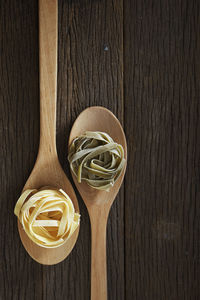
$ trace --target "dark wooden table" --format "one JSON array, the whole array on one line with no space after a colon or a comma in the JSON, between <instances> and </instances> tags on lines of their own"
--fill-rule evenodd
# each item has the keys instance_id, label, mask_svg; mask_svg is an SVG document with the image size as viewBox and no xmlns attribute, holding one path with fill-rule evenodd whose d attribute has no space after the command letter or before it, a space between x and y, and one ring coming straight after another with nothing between
<instances>
[{"instance_id":1,"label":"dark wooden table","mask_svg":"<svg viewBox=\"0 0 200 300\"><path fill-rule=\"evenodd\" d=\"M128 167L124 183L110 213L107 232L108 295L111 300L167 300L200 299L200 101L200 1L187 0L73 0L69 1L59 0L58 100L57 109L57 145L60 161L65 171L69 176L69 167L67 161L67 142L70 129L78 114L85 108L92 105L102 105L113 111L124 126L128 143ZM0 164L1 168L0 185L0 300L17 299L51 299L90 300L90 228L88 214L81 198L79 197L80 208L82 217L80 233L77 244L70 256L63 262L55 266L42 266L33 261L25 251L20 241L13 212L15 203L34 164L38 148L39 132L38 4L36 0L9 0L0 2Z\"/></svg>"}]
</instances>

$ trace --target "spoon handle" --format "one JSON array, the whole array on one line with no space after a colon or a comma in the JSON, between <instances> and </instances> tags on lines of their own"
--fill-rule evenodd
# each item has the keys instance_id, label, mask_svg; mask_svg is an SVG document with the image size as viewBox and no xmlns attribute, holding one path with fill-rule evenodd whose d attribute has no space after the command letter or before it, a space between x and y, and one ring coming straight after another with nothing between
<instances>
[{"instance_id":1,"label":"spoon handle","mask_svg":"<svg viewBox=\"0 0 200 300\"><path fill-rule=\"evenodd\" d=\"M56 114L57 82L57 46L58 32L57 34L58 5L57 0L39 0L39 56L40 86L40 141L39 152L41 151L46 156L57 153L56 150Z\"/></svg>"},{"instance_id":2,"label":"spoon handle","mask_svg":"<svg viewBox=\"0 0 200 300\"><path fill-rule=\"evenodd\" d=\"M107 217L107 213L102 206L91 206L89 210L90 219L91 227L91 240L92 244L91 257L91 300L107 300L107 276L106 253L106 235Z\"/></svg>"}]
</instances>

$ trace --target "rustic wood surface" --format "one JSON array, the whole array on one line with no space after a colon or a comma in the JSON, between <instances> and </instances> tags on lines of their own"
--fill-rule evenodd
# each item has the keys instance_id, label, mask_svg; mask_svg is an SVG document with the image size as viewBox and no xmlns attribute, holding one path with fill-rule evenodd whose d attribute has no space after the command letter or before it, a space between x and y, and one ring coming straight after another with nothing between
<instances>
[{"instance_id":1,"label":"rustic wood surface","mask_svg":"<svg viewBox=\"0 0 200 300\"><path fill-rule=\"evenodd\" d=\"M167 300L200 299L199 279L200 275L200 171L200 58L200 2L196 0L94 0L59 0L58 87L57 122L57 146L60 161L66 173L70 177L67 159L67 141L72 124L82 110L91 105L102 105L113 111L124 126L127 137L129 162L124 183L112 208L108 224L107 235L108 299ZM18 234L16 218L13 213L15 203L34 164L38 148L39 136L39 91L38 4L36 0L17 1L8 0L0 2L0 161L1 168L0 185L1 194L0 207L0 299L53 299L88 300L90 296L90 228L88 215L82 200L78 197L82 217L79 237L75 249L65 261L55 266L42 266L33 261L24 250Z\"/></svg>"}]
</instances>

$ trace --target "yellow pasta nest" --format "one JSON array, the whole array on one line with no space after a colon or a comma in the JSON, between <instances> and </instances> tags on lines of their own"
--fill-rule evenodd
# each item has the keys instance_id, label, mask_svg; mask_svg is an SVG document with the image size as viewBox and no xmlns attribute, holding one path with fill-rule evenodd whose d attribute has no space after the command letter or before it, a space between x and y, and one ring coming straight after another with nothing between
<instances>
[{"instance_id":1,"label":"yellow pasta nest","mask_svg":"<svg viewBox=\"0 0 200 300\"><path fill-rule=\"evenodd\" d=\"M76 177L79 183L83 180L87 182L87 184L96 189L109 191L119 177L125 165L124 150L122 146L113 141L113 139L107 134L103 132L93 132L87 131L82 135L74 139L71 145L70 145L68 158L70 165L71 170Z\"/></svg>"},{"instance_id":2,"label":"yellow pasta nest","mask_svg":"<svg viewBox=\"0 0 200 300\"><path fill-rule=\"evenodd\" d=\"M72 202L68 195L61 189L57 190L51 189L35 190L37 189L30 189L23 192L16 204L14 211L15 215L17 216L25 231L31 240L40 246L48 248L53 247L57 247L63 244L71 236L78 226L80 219L80 215L76 213Z\"/></svg>"}]
</instances>

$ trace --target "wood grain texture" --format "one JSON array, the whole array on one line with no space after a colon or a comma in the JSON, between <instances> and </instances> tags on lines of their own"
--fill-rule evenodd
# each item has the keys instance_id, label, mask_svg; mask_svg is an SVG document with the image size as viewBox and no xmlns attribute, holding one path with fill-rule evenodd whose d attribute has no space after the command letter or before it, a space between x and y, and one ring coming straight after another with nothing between
<instances>
[{"instance_id":1,"label":"wood grain texture","mask_svg":"<svg viewBox=\"0 0 200 300\"><path fill-rule=\"evenodd\" d=\"M200 5L198 0L166 0L160 1L146 0L59 0L58 89L57 126L57 145L60 162L69 176L69 169L66 158L68 137L73 121L84 108L90 105L104 105L113 111L124 125L128 141L129 165L125 179L125 189L122 188L112 208L108 222L107 243L108 265L108 299L171 300L195 300L200 298L199 278L200 274L199 256L200 250L200 212L199 195L200 139L199 135L200 125L200 59ZM76 246L70 256L61 264L51 267L43 267L31 260L24 250L19 238L13 211L15 203L34 164L38 148L39 138L39 88L38 5L36 0L16 1L0 1L0 127L1 148L0 161L1 168L0 185L1 190L0 211L0 299L69 299L88 300L90 295L90 233L88 213L79 196L79 204L82 217L79 237Z\"/></svg>"},{"instance_id":2,"label":"wood grain texture","mask_svg":"<svg viewBox=\"0 0 200 300\"><path fill-rule=\"evenodd\" d=\"M199 255L200 251L199 233L200 225L199 179L200 153L200 117L199 112L200 106L200 66L199 62L200 44L200 1L136 1L126 0L124 8L124 57L125 113L126 117L125 127L128 140L129 165L125 181L125 215L126 299L170 300L195 299L200 299L199 277L200 273Z\"/></svg>"},{"instance_id":3,"label":"wood grain texture","mask_svg":"<svg viewBox=\"0 0 200 300\"><path fill-rule=\"evenodd\" d=\"M59 138L59 131L58 133L57 146L60 159L66 166L65 170L69 173L69 169L66 159L69 132L75 119L83 109L89 106L96 105L102 105L108 108L115 113L121 122L123 122L123 28L123 4L121 0L113 1L60 1L59 46L58 81L58 127L62 138ZM108 299L115 299L120 300L124 298L124 209L123 187L112 208L108 222L107 235L107 239ZM79 196L79 204L82 217L78 242L74 251L77 251L76 263L78 272L79 268L83 269L82 273L77 273L76 289L77 299L90 299L90 246L91 248L89 218L85 207L81 198Z\"/></svg>"},{"instance_id":4,"label":"wood grain texture","mask_svg":"<svg viewBox=\"0 0 200 300\"><path fill-rule=\"evenodd\" d=\"M0 291L0 299L41 299L43 290L39 287L42 281L42 267L36 263L32 262L24 250L20 240L16 224L16 219L13 214L14 205L33 166L39 140L39 108L38 69L38 48L34 47L38 44L38 21L36 17L37 13L37 3L33 1L21 2L17 4L14 1L0 2L0 46L1 50L0 59L0 123L1 153L0 158L1 172L0 183L1 189L0 212L1 223L0 236L0 276L1 280ZM39 278L33 281L32 278Z\"/></svg>"},{"instance_id":5,"label":"wood grain texture","mask_svg":"<svg viewBox=\"0 0 200 300\"><path fill-rule=\"evenodd\" d=\"M1 79L0 83L1 141L1 151L0 162L2 166L1 185L2 196L0 201L1 209L0 213L1 221L0 270L0 298L5 299L90 299L90 237L89 218L82 200L79 198L80 209L82 217L82 224L77 244L70 256L62 263L56 266L42 266L33 261L24 250L18 235L16 225L16 219L13 213L15 203L34 164L38 148L39 138L39 98L38 15L38 6L37 1L22 1L18 3L12 0L0 3L0 45L1 49L0 62L0 69ZM71 126L78 114L86 107L90 105L103 105L112 110L123 124L123 5L122 0L112 1L69 1L59 0L58 88L57 125L57 145L60 161L68 175L69 169L66 158L68 137ZM122 188L112 208L108 224L107 240L108 268L108 297L122 300L124 295L124 201Z\"/></svg>"}]
</instances>

